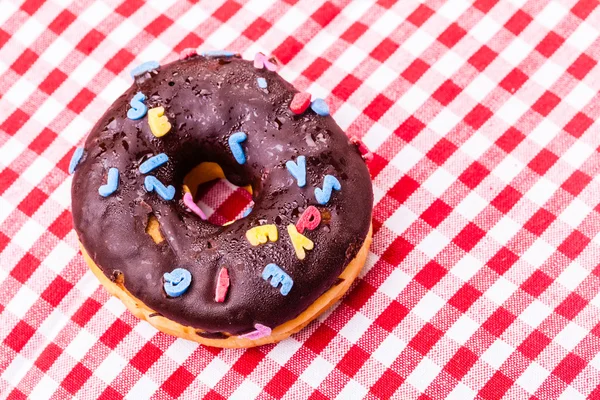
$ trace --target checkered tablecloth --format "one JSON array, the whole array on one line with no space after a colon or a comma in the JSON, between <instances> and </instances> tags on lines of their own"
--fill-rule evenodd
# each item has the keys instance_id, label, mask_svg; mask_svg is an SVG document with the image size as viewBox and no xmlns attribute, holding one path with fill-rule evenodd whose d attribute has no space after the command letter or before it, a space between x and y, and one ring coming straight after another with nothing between
<instances>
[{"instance_id":1,"label":"checkered tablecloth","mask_svg":"<svg viewBox=\"0 0 600 400\"><path fill-rule=\"evenodd\" d=\"M248 398L515 399L600 399L600 122L600 6L596 0L564 1L521 0L379 1L241 0L214 1L134 0L80 1L0 1L0 397L14 399L77 398L86 399ZM279 73L302 90L327 99L335 119L350 136L360 137L375 156L369 163L375 193L373 246L362 274L342 302L298 334L278 344L246 350L220 350L167 336L133 317L118 300L109 297L82 261L71 221L69 159L99 116L132 83L127 71L144 60L174 61L181 49L199 46L204 49L233 49L251 59L257 50L276 55L285 65ZM218 195L204 197L218 209L213 219L221 224L219 208L241 212L244 198Z\"/></svg>"}]
</instances>

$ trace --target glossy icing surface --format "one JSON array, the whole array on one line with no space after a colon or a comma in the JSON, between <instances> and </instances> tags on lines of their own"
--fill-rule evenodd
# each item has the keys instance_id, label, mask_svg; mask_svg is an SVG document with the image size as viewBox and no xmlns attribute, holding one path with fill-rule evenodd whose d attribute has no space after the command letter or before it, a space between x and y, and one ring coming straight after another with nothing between
<instances>
[{"instance_id":1,"label":"glossy icing surface","mask_svg":"<svg viewBox=\"0 0 600 400\"><path fill-rule=\"evenodd\" d=\"M108 277L123 276L125 288L148 306L171 320L206 331L205 335L242 334L254 331L256 323L272 328L297 316L337 281L340 274L362 245L370 226L373 195L369 174L361 155L330 116L319 116L310 109L297 116L288 107L297 90L271 70L254 68L252 61L195 56L166 65L137 77L134 84L109 109L93 128L85 144L85 151L75 171L72 190L74 224L80 240L91 257ZM185 207L182 186L184 176L201 162L215 162L221 166L228 180L238 186L252 185L255 205L248 216L226 226L214 226ZM302 233L315 244L302 261L298 259L287 230L311 204L321 212L321 223L313 230ZM172 129L164 136L156 137L149 128L147 116L136 121L127 117L131 100L139 91L145 95L148 109L163 107ZM192 274L191 285L180 297L168 297L163 288L163 274L182 267ZM263 270L270 263L276 264L293 279L293 287L285 296L262 277ZM274 224L278 231L278 240L254 246L246 239L246 232L256 226ZM334 190L327 204L321 206L315 198L315 188L322 188L325 175L335 176L341 184L341 191ZM176 190L173 200L167 201L144 188L144 180L150 174L165 186L172 185ZM306 156L306 186L300 187L286 168L286 161L296 161L300 155ZM228 145L229 136L237 132L245 132L248 138L241 143L247 160L243 165L237 162ZM98 188L105 183L110 167L119 169L119 186L108 198L98 195ZM168 162L145 175L138 168L144 161L160 153L168 155ZM222 267L229 271L229 285L223 302L215 302L215 291ZM164 241L158 244L145 232L151 214L157 218ZM269 83L265 90L258 86L257 79L262 77Z\"/></svg>"}]
</instances>

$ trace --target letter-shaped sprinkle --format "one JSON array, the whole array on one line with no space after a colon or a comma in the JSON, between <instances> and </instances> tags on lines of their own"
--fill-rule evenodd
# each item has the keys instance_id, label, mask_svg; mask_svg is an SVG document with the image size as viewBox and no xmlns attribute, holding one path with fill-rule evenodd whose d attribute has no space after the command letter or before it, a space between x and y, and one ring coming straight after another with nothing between
<instances>
[{"instance_id":1,"label":"letter-shaped sprinkle","mask_svg":"<svg viewBox=\"0 0 600 400\"><path fill-rule=\"evenodd\" d=\"M152 132L155 137L161 137L165 135L170 131L171 127L168 117L164 115L164 107L156 107L148 110L148 123Z\"/></svg>"},{"instance_id":2,"label":"letter-shaped sprinkle","mask_svg":"<svg viewBox=\"0 0 600 400\"><path fill-rule=\"evenodd\" d=\"M207 220L207 216L205 214L200 208L194 201L192 196L190 192L186 192L183 197L183 201L186 207L188 207L193 213L197 215L203 220Z\"/></svg>"},{"instance_id":3,"label":"letter-shaped sprinkle","mask_svg":"<svg viewBox=\"0 0 600 400\"><path fill-rule=\"evenodd\" d=\"M326 102L322 99L316 99L312 101L311 105L311 109L317 114L321 116L328 116L329 114L329 108Z\"/></svg>"},{"instance_id":4,"label":"letter-shaped sprinkle","mask_svg":"<svg viewBox=\"0 0 600 400\"><path fill-rule=\"evenodd\" d=\"M139 169L142 174L146 174L168 162L168 157L165 153L161 153L150 158L145 161L140 165Z\"/></svg>"},{"instance_id":5,"label":"letter-shaped sprinkle","mask_svg":"<svg viewBox=\"0 0 600 400\"><path fill-rule=\"evenodd\" d=\"M182 50L179 55L179 60L184 60L193 56L197 55L197 50L194 48L186 48Z\"/></svg>"},{"instance_id":6,"label":"letter-shaped sprinkle","mask_svg":"<svg viewBox=\"0 0 600 400\"><path fill-rule=\"evenodd\" d=\"M217 57L229 58L234 56L238 54L237 52L224 50L213 50L209 51L204 51L200 54L204 57L211 58L219 58Z\"/></svg>"},{"instance_id":7,"label":"letter-shaped sprinkle","mask_svg":"<svg viewBox=\"0 0 600 400\"><path fill-rule=\"evenodd\" d=\"M264 269L262 273L262 277L266 282L271 278L270 285L276 288L281 283L280 293L285 296L289 293L293 285L293 281L291 277L286 273L277 265L273 263L269 263Z\"/></svg>"},{"instance_id":8,"label":"letter-shaped sprinkle","mask_svg":"<svg viewBox=\"0 0 600 400\"><path fill-rule=\"evenodd\" d=\"M304 187L306 184L306 159L303 155L297 157L297 162L291 161L291 160L286 162L286 167L288 171L297 181L298 187Z\"/></svg>"},{"instance_id":9,"label":"letter-shaped sprinkle","mask_svg":"<svg viewBox=\"0 0 600 400\"><path fill-rule=\"evenodd\" d=\"M251 340L255 340L271 335L272 329L264 325L257 323L254 326L255 330L245 334L238 336L241 338L249 339Z\"/></svg>"},{"instance_id":10,"label":"letter-shaped sprinkle","mask_svg":"<svg viewBox=\"0 0 600 400\"><path fill-rule=\"evenodd\" d=\"M82 158L84 153L84 148L82 147L78 147L74 152L70 161L68 170L69 174L73 174Z\"/></svg>"},{"instance_id":11,"label":"letter-shaped sprinkle","mask_svg":"<svg viewBox=\"0 0 600 400\"><path fill-rule=\"evenodd\" d=\"M297 115L301 114L309 107L311 99L311 94L304 92L300 92L295 94L290 104L290 109L293 113Z\"/></svg>"},{"instance_id":12,"label":"letter-shaped sprinkle","mask_svg":"<svg viewBox=\"0 0 600 400\"><path fill-rule=\"evenodd\" d=\"M127 111L127 117L132 120L138 120L145 116L148 110L147 106L143 103L146 99L146 96L141 92L137 92L134 96L130 103L131 108Z\"/></svg>"},{"instance_id":13,"label":"letter-shaped sprinkle","mask_svg":"<svg viewBox=\"0 0 600 400\"><path fill-rule=\"evenodd\" d=\"M324 205L328 203L330 199L333 190L340 191L341 189L341 185L339 181L334 176L330 175L326 175L324 179L323 189L317 188L315 190L315 198L319 204Z\"/></svg>"},{"instance_id":14,"label":"letter-shaped sprinkle","mask_svg":"<svg viewBox=\"0 0 600 400\"><path fill-rule=\"evenodd\" d=\"M130 72L132 78L142 75L147 72L157 69L160 65L157 61L148 61L143 63L135 68Z\"/></svg>"},{"instance_id":15,"label":"letter-shaped sprinkle","mask_svg":"<svg viewBox=\"0 0 600 400\"><path fill-rule=\"evenodd\" d=\"M296 224L297 231L300 233L303 233L305 229L314 230L318 226L321 221L321 213L317 208L313 206L308 206L298 220Z\"/></svg>"},{"instance_id":16,"label":"letter-shaped sprinkle","mask_svg":"<svg viewBox=\"0 0 600 400\"><path fill-rule=\"evenodd\" d=\"M190 272L186 269L182 268L176 268L172 272L163 274L164 282L164 289L166 293L169 297L178 297L185 293L191 284L192 277Z\"/></svg>"},{"instance_id":17,"label":"letter-shaped sprinkle","mask_svg":"<svg viewBox=\"0 0 600 400\"><path fill-rule=\"evenodd\" d=\"M273 242L278 241L278 233L277 226L273 224L268 225L264 225L255 227L250 229L246 232L246 236L251 245L256 246L267 243L269 240Z\"/></svg>"},{"instance_id":18,"label":"letter-shaped sprinkle","mask_svg":"<svg viewBox=\"0 0 600 400\"><path fill-rule=\"evenodd\" d=\"M215 293L215 302L224 302L228 289L230 283L228 271L224 266L220 271L218 277Z\"/></svg>"},{"instance_id":19,"label":"letter-shaped sprinkle","mask_svg":"<svg viewBox=\"0 0 600 400\"><path fill-rule=\"evenodd\" d=\"M155 177L150 175L145 177L144 186L148 192L156 191L157 194L166 201L169 201L173 199L175 192L175 188L171 185L166 187Z\"/></svg>"},{"instance_id":20,"label":"letter-shaped sprinkle","mask_svg":"<svg viewBox=\"0 0 600 400\"><path fill-rule=\"evenodd\" d=\"M277 66L276 64L271 62L263 53L258 52L255 56L254 61L254 67L258 69L261 69L265 67L270 71L275 71L277 70Z\"/></svg>"},{"instance_id":21,"label":"letter-shaped sprinkle","mask_svg":"<svg viewBox=\"0 0 600 400\"><path fill-rule=\"evenodd\" d=\"M117 190L119 182L119 170L116 168L110 168L108 172L107 179L107 184L100 186L99 191L98 189L99 194L103 197L107 197L114 193Z\"/></svg>"},{"instance_id":22,"label":"letter-shaped sprinkle","mask_svg":"<svg viewBox=\"0 0 600 400\"><path fill-rule=\"evenodd\" d=\"M240 164L245 164L246 160L246 156L244 150L241 145L242 142L246 141L247 137L246 133L242 132L236 132L229 137L228 142L230 149L236 161Z\"/></svg>"},{"instance_id":23,"label":"letter-shaped sprinkle","mask_svg":"<svg viewBox=\"0 0 600 400\"><path fill-rule=\"evenodd\" d=\"M267 82L265 78L260 77L258 78L257 79L257 83L259 87L259 88L264 89L268 88L267 87Z\"/></svg>"},{"instance_id":24,"label":"letter-shaped sprinkle","mask_svg":"<svg viewBox=\"0 0 600 400\"><path fill-rule=\"evenodd\" d=\"M314 243L310 239L303 235L298 232L294 224L289 224L287 228L288 233L298 259L304 260L306 256L305 250L312 250L314 247Z\"/></svg>"}]
</instances>

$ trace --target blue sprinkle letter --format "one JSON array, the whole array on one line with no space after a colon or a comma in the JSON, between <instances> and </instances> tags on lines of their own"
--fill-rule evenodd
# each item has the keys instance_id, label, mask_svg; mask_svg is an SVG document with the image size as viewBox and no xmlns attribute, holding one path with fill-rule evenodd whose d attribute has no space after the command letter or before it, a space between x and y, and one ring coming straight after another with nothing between
<instances>
[{"instance_id":1,"label":"blue sprinkle letter","mask_svg":"<svg viewBox=\"0 0 600 400\"><path fill-rule=\"evenodd\" d=\"M137 92L133 98L130 102L130 108L127 113L127 117L132 120L138 120L145 116L148 110L147 106L143 103L146 99L146 96L141 92Z\"/></svg>"},{"instance_id":2,"label":"blue sprinkle letter","mask_svg":"<svg viewBox=\"0 0 600 400\"><path fill-rule=\"evenodd\" d=\"M139 169L142 174L146 174L158 167L162 166L164 164L168 161L168 157L165 153L161 153L152 157L145 161L140 165Z\"/></svg>"},{"instance_id":3,"label":"blue sprinkle letter","mask_svg":"<svg viewBox=\"0 0 600 400\"><path fill-rule=\"evenodd\" d=\"M215 57L213 58L219 57L223 57L227 58L235 56L237 53L233 51L221 50L214 50L210 51L204 51L200 54L204 57Z\"/></svg>"},{"instance_id":4,"label":"blue sprinkle letter","mask_svg":"<svg viewBox=\"0 0 600 400\"><path fill-rule=\"evenodd\" d=\"M187 270L183 268L176 268L172 272L163 274L164 282L164 289L168 296L172 297L176 297L180 296L186 292L189 287L191 283L192 278L191 273Z\"/></svg>"},{"instance_id":5,"label":"blue sprinkle letter","mask_svg":"<svg viewBox=\"0 0 600 400\"><path fill-rule=\"evenodd\" d=\"M146 176L144 183L145 188L149 192L156 191L157 194L166 201L170 201L174 198L175 188L171 185L165 187L156 177L152 176Z\"/></svg>"},{"instance_id":6,"label":"blue sprinkle letter","mask_svg":"<svg viewBox=\"0 0 600 400\"><path fill-rule=\"evenodd\" d=\"M110 168L108 172L107 180L107 184L100 186L98 191L101 196L106 197L110 196L112 194L117 190L119 182L119 170L116 168Z\"/></svg>"},{"instance_id":7,"label":"blue sprinkle letter","mask_svg":"<svg viewBox=\"0 0 600 400\"><path fill-rule=\"evenodd\" d=\"M306 160L305 156L299 156L296 163L290 160L286 162L286 167L288 171L297 181L298 187L304 187L306 184Z\"/></svg>"},{"instance_id":8,"label":"blue sprinkle letter","mask_svg":"<svg viewBox=\"0 0 600 400\"><path fill-rule=\"evenodd\" d=\"M243 142L247 139L246 133L242 132L236 132L230 136L228 141L230 149L234 157L239 164L244 164L246 161L246 156L242 147L241 144Z\"/></svg>"},{"instance_id":9,"label":"blue sprinkle letter","mask_svg":"<svg viewBox=\"0 0 600 400\"><path fill-rule=\"evenodd\" d=\"M328 116L329 114L329 108L326 102L322 99L316 99L312 101L311 105L311 109L317 114L321 116Z\"/></svg>"},{"instance_id":10,"label":"blue sprinkle letter","mask_svg":"<svg viewBox=\"0 0 600 400\"><path fill-rule=\"evenodd\" d=\"M74 172L82 157L84 153L84 148L82 147L78 147L74 152L70 161L69 168L68 170L70 174L74 173Z\"/></svg>"},{"instance_id":11,"label":"blue sprinkle letter","mask_svg":"<svg viewBox=\"0 0 600 400\"><path fill-rule=\"evenodd\" d=\"M135 68L130 72L132 78L142 75L147 72L158 68L161 65L156 61L148 61L143 63Z\"/></svg>"},{"instance_id":12,"label":"blue sprinkle letter","mask_svg":"<svg viewBox=\"0 0 600 400\"><path fill-rule=\"evenodd\" d=\"M319 204L324 205L328 203L330 199L332 193L332 189L337 190L337 191L341 190L341 185L339 181L334 176L330 175L326 175L324 179L323 189L317 188L315 190L315 198Z\"/></svg>"},{"instance_id":13,"label":"blue sprinkle letter","mask_svg":"<svg viewBox=\"0 0 600 400\"><path fill-rule=\"evenodd\" d=\"M269 278L272 278L270 282L271 286L276 287L281 283L280 293L285 296L289 293L293 285L293 281L291 277L281 269L278 265L272 263L267 265L264 269L262 273L262 277L265 281L269 281Z\"/></svg>"}]
</instances>

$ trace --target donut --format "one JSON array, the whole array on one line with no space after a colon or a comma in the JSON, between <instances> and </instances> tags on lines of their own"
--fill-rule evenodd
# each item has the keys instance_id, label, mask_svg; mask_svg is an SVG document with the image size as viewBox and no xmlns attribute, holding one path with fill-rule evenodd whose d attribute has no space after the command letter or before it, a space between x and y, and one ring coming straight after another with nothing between
<instances>
[{"instance_id":1,"label":"donut","mask_svg":"<svg viewBox=\"0 0 600 400\"><path fill-rule=\"evenodd\" d=\"M83 146L75 151L68 170L74 171L72 183L72 214L83 257L102 285L125 304L132 313L166 333L216 347L249 347L279 341L299 330L338 300L348 289L364 264L371 241L372 187L368 170L355 139L350 140L329 114L327 102L295 89L278 74L279 62L260 53L252 61L244 60L237 53L226 51L200 53L185 50L180 59L165 65L147 61L132 71L133 85L112 104L92 129ZM197 186L220 177L251 192L254 205L243 217L221 226L210 223L197 203Z\"/></svg>"}]
</instances>

